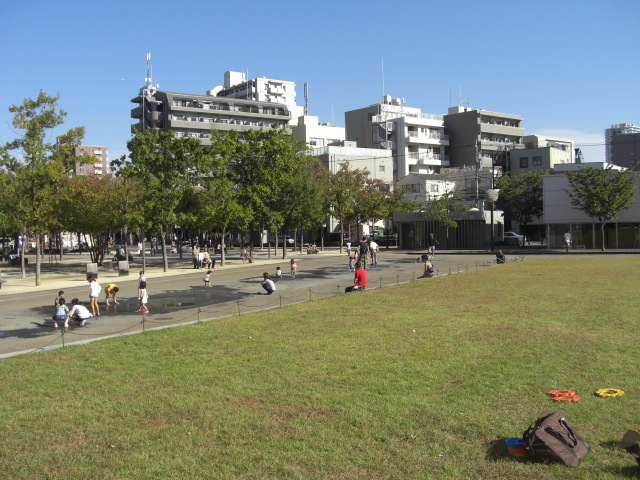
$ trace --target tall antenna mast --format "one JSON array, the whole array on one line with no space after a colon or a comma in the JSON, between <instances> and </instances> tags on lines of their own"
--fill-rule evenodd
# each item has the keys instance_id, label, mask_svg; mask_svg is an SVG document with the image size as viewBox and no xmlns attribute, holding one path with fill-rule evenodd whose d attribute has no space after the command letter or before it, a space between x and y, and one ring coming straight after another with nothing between
<instances>
[{"instance_id":1,"label":"tall antenna mast","mask_svg":"<svg viewBox=\"0 0 640 480\"><path fill-rule=\"evenodd\" d=\"M145 79L146 85L147 88L151 86L152 84L152 74L151 57L151 53L147 51L146 55L147 69L147 75Z\"/></svg>"},{"instance_id":2,"label":"tall antenna mast","mask_svg":"<svg viewBox=\"0 0 640 480\"><path fill-rule=\"evenodd\" d=\"M308 97L309 99L308 92L309 94L308 87L308 82L305 82L304 85L304 101L305 99L304 115L307 116L308 114Z\"/></svg>"},{"instance_id":3,"label":"tall antenna mast","mask_svg":"<svg viewBox=\"0 0 640 480\"><path fill-rule=\"evenodd\" d=\"M384 60L382 57L381 61L381 65L382 81L382 95L384 99L385 92L384 75Z\"/></svg>"}]
</instances>

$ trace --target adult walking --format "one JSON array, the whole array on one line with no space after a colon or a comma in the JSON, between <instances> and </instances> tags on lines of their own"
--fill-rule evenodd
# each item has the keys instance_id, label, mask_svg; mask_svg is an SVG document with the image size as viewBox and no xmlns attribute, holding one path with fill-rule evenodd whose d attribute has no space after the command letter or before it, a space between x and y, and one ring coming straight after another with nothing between
<instances>
[{"instance_id":1,"label":"adult walking","mask_svg":"<svg viewBox=\"0 0 640 480\"><path fill-rule=\"evenodd\" d=\"M379 250L379 247L377 243L373 238L369 243L369 248L371 259L371 265L377 265L377 254Z\"/></svg>"},{"instance_id":2,"label":"adult walking","mask_svg":"<svg viewBox=\"0 0 640 480\"><path fill-rule=\"evenodd\" d=\"M366 260L369 255L369 245L367 241L367 237L363 235L362 240L359 244L359 252L358 261L362 266L363 270L367 271L366 270Z\"/></svg>"},{"instance_id":3,"label":"adult walking","mask_svg":"<svg viewBox=\"0 0 640 480\"><path fill-rule=\"evenodd\" d=\"M440 244L439 243L432 232L429 234L428 245L428 253L432 259L435 255L436 246Z\"/></svg>"}]
</instances>

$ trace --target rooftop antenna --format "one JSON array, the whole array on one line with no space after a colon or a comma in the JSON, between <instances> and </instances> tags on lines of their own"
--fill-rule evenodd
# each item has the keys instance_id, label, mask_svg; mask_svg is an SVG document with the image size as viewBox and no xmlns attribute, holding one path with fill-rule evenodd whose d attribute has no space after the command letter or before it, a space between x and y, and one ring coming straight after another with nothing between
<instances>
[{"instance_id":1,"label":"rooftop antenna","mask_svg":"<svg viewBox=\"0 0 640 480\"><path fill-rule=\"evenodd\" d=\"M469 97L465 98L462 95L462 87L460 84L460 94L458 98L459 107L460 106L466 106L468 109L470 106L470 99Z\"/></svg>"},{"instance_id":2,"label":"rooftop antenna","mask_svg":"<svg viewBox=\"0 0 640 480\"><path fill-rule=\"evenodd\" d=\"M384 72L384 60L382 57L381 61L381 65L382 81L382 95L384 99L385 91Z\"/></svg>"},{"instance_id":3,"label":"rooftop antenna","mask_svg":"<svg viewBox=\"0 0 640 480\"><path fill-rule=\"evenodd\" d=\"M147 69L147 74L145 78L146 86L148 88L152 86L152 74L151 57L151 53L147 51L146 55Z\"/></svg>"},{"instance_id":4,"label":"rooftop antenna","mask_svg":"<svg viewBox=\"0 0 640 480\"><path fill-rule=\"evenodd\" d=\"M308 82L305 82L304 85L304 101L305 99L304 115L307 116L308 114Z\"/></svg>"}]
</instances>

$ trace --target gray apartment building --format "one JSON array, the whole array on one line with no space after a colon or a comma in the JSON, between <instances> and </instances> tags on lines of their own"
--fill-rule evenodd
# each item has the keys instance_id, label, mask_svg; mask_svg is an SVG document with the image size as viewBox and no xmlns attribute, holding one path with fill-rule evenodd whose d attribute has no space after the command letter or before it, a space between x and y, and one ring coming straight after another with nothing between
<instances>
[{"instance_id":1,"label":"gray apartment building","mask_svg":"<svg viewBox=\"0 0 640 480\"><path fill-rule=\"evenodd\" d=\"M281 103L250 100L240 98L220 97L209 94L204 95L163 91L148 86L142 88L139 95L130 100L138 105L131 110L131 118L139 120L132 125L132 132L143 129L158 129L164 131L173 130L177 137L188 137L197 138L203 143L208 143L211 136L211 130L235 130L241 132L253 129L268 128L275 126L287 128L292 117L289 107Z\"/></svg>"},{"instance_id":2,"label":"gray apartment building","mask_svg":"<svg viewBox=\"0 0 640 480\"><path fill-rule=\"evenodd\" d=\"M507 152L519 148L523 148L524 129L522 125L524 119L517 115L493 112L481 109L471 110L467 107L457 106L449 108L448 114L444 116L444 125L449 138L449 161L451 167L471 167L490 168L497 162L501 167L506 167Z\"/></svg>"}]
</instances>

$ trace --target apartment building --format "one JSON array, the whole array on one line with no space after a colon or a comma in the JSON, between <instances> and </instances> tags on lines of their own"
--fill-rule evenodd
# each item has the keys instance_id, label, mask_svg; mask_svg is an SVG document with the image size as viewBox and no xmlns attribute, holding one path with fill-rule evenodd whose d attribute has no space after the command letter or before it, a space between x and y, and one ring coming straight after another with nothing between
<instances>
[{"instance_id":1,"label":"apartment building","mask_svg":"<svg viewBox=\"0 0 640 480\"><path fill-rule=\"evenodd\" d=\"M509 169L512 175L516 175L534 170L540 170L544 171L553 169L557 165L574 163L574 143L572 140L536 135L523 136L523 148L511 151L509 157Z\"/></svg>"},{"instance_id":2,"label":"apartment building","mask_svg":"<svg viewBox=\"0 0 640 480\"><path fill-rule=\"evenodd\" d=\"M444 116L424 113L418 108L404 106L404 100L385 95L382 102L367 107L345 112L346 140L355 141L360 148L378 148L392 150L394 160L394 180L396 181L411 173L422 174L438 173L441 168L449 166L449 160L446 150L449 145L449 138L445 133Z\"/></svg>"},{"instance_id":3,"label":"apartment building","mask_svg":"<svg viewBox=\"0 0 640 480\"><path fill-rule=\"evenodd\" d=\"M295 138L305 141L309 148L319 148L334 145L339 145L345 141L345 127L337 127L327 123L320 124L317 116L308 116L304 115L297 118L297 123L291 122L290 128Z\"/></svg>"},{"instance_id":4,"label":"apartment building","mask_svg":"<svg viewBox=\"0 0 640 480\"><path fill-rule=\"evenodd\" d=\"M449 151L449 158L451 167L492 167L497 163L499 167L506 168L507 152L523 147L524 129L522 125L524 119L517 115L493 112L481 109L474 110L461 106L449 107L448 114L444 116L444 125L450 138Z\"/></svg>"},{"instance_id":5,"label":"apartment building","mask_svg":"<svg viewBox=\"0 0 640 480\"><path fill-rule=\"evenodd\" d=\"M72 151L72 157L79 157L78 161L71 159L69 163L72 169L74 175L91 176L100 176L108 173L108 150L106 146L95 146L81 145L74 148Z\"/></svg>"},{"instance_id":6,"label":"apartment building","mask_svg":"<svg viewBox=\"0 0 640 480\"><path fill-rule=\"evenodd\" d=\"M640 133L625 133L627 134L616 135L612 137L609 145L610 149L610 163L619 166L627 168L634 168L634 170L640 170Z\"/></svg>"},{"instance_id":7,"label":"apartment building","mask_svg":"<svg viewBox=\"0 0 640 480\"><path fill-rule=\"evenodd\" d=\"M173 130L177 137L189 137L198 138L202 143L207 144L211 135L211 130L225 131L234 130L241 132L253 129L268 128L275 126L285 128L290 134L289 123L293 117L288 105L283 102L254 100L230 96L216 96L216 89L208 91L205 95L163 91L148 85L141 89L139 95L130 100L138 105L131 110L131 118L138 120L132 127L132 132L143 129L158 129L164 131Z\"/></svg>"},{"instance_id":8,"label":"apartment building","mask_svg":"<svg viewBox=\"0 0 640 480\"><path fill-rule=\"evenodd\" d=\"M625 141L625 139L617 139L616 137L623 135L634 134L640 133L640 127L632 124L624 123L616 124L605 130L605 159L606 163L615 163L613 157L613 144L622 145ZM629 162L624 162L624 158L622 163L627 163L627 165L622 164L621 166L627 166Z\"/></svg>"}]
</instances>

